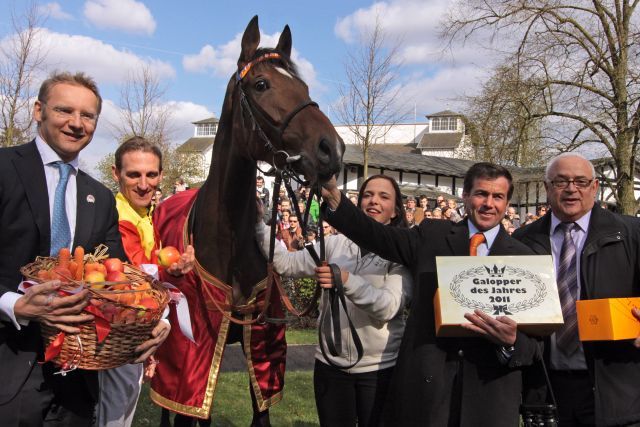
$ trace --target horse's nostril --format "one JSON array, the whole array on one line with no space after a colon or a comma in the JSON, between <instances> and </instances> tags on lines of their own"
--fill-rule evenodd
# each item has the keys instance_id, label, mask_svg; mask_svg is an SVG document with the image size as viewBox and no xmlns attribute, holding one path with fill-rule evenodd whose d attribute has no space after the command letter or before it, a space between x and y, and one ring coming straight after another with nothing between
<instances>
[{"instance_id":1,"label":"horse's nostril","mask_svg":"<svg viewBox=\"0 0 640 427\"><path fill-rule=\"evenodd\" d=\"M317 156L320 162L325 164L330 162L331 158L331 144L326 138L322 138L319 143Z\"/></svg>"}]
</instances>

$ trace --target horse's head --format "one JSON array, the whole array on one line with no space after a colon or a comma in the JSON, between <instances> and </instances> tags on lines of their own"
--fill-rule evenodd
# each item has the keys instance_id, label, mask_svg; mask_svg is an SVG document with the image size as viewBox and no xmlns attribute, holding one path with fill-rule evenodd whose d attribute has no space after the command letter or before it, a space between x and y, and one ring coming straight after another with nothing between
<instances>
[{"instance_id":1,"label":"horse's head","mask_svg":"<svg viewBox=\"0 0 640 427\"><path fill-rule=\"evenodd\" d=\"M248 24L242 39L242 51L238 61L238 71L235 77L235 90L243 112L244 126L254 133L254 146L249 148L253 158L266 161L281 169L291 169L299 174L303 174L307 180L314 182L326 180L341 170L344 143L329 120L310 98L307 85L300 78L295 67L290 58L292 43L291 33L288 26L284 28L277 45L274 49L258 48L260 37L257 15Z\"/></svg>"}]
</instances>

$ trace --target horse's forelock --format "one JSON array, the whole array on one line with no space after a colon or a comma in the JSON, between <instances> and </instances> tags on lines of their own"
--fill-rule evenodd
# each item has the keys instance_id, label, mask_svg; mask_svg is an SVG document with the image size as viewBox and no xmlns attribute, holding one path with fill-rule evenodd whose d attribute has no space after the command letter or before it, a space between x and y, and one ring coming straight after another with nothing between
<instances>
[{"instance_id":1,"label":"horse's forelock","mask_svg":"<svg viewBox=\"0 0 640 427\"><path fill-rule=\"evenodd\" d=\"M281 65L290 73L297 78L300 79L297 67L294 62L290 59L281 54L280 58L270 59L264 62L276 63ZM253 60L265 54L272 53L281 53L274 49L268 48L259 48L254 55Z\"/></svg>"}]
</instances>

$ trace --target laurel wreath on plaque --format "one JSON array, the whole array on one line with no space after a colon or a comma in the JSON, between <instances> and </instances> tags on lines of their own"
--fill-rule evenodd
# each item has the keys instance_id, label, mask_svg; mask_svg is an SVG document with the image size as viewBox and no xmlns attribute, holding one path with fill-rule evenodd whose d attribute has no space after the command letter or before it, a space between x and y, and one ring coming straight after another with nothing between
<instances>
[{"instance_id":1,"label":"laurel wreath on plaque","mask_svg":"<svg viewBox=\"0 0 640 427\"><path fill-rule=\"evenodd\" d=\"M527 310L540 305L544 300L547 294L547 290L545 284L534 274L524 269L508 266L506 266L506 270L511 276L520 277L532 281L535 286L535 291L534 296L514 304L507 304L507 310L513 313ZM459 305L472 309L479 309L486 312L490 312L494 310L494 305L489 303L484 303L470 299L461 293L460 288L461 283L465 280L482 274L486 271L484 266L469 269L457 274L452 280L450 284L450 293L453 298Z\"/></svg>"}]
</instances>

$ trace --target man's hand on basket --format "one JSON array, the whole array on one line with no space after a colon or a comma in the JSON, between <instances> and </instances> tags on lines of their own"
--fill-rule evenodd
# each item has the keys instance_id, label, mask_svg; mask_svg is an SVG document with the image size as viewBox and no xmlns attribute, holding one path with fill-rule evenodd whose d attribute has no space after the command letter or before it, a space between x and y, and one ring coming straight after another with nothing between
<instances>
[{"instance_id":1,"label":"man's hand on basket","mask_svg":"<svg viewBox=\"0 0 640 427\"><path fill-rule=\"evenodd\" d=\"M136 353L142 353L133 363L141 363L147 360L150 356L154 354L157 349L164 341L168 337L171 326L167 321L161 320L151 333L152 338L139 345L135 350Z\"/></svg>"},{"instance_id":2,"label":"man's hand on basket","mask_svg":"<svg viewBox=\"0 0 640 427\"><path fill-rule=\"evenodd\" d=\"M193 269L195 262L195 252L193 246L188 245L184 253L180 257L179 262L174 263L167 269L167 273L177 277L189 273Z\"/></svg>"},{"instance_id":3,"label":"man's hand on basket","mask_svg":"<svg viewBox=\"0 0 640 427\"><path fill-rule=\"evenodd\" d=\"M14 314L17 319L34 320L56 328L64 332L72 334L80 333L80 328L76 325L93 320L94 316L81 311L87 306L89 298L89 291L85 289L73 295L63 296L57 294L61 284L59 280L54 280L31 286L26 291L24 295L18 298L14 306Z\"/></svg>"}]
</instances>

